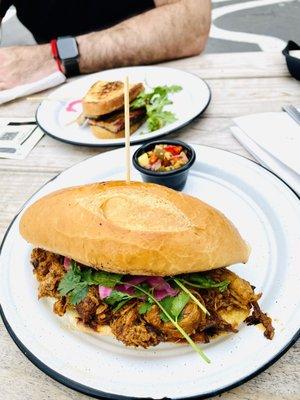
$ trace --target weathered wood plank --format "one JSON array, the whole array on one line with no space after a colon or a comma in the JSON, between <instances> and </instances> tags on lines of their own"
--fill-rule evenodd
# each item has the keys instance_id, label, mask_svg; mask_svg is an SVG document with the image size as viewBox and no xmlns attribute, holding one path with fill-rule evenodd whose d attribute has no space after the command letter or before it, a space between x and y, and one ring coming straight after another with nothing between
<instances>
[{"instance_id":1,"label":"weathered wood plank","mask_svg":"<svg viewBox=\"0 0 300 400\"><path fill-rule=\"evenodd\" d=\"M282 106L286 104L300 104L300 83L293 79L286 77L280 77L276 78L260 78L213 80L208 81L212 91L212 101L205 115L207 117L232 117L256 113L274 111L281 111Z\"/></svg>"},{"instance_id":2,"label":"weathered wood plank","mask_svg":"<svg viewBox=\"0 0 300 400\"><path fill-rule=\"evenodd\" d=\"M42 173L47 172L57 173L66 168L82 160L110 149L100 149L69 145L50 138L52 137L45 136L41 141L37 147L36 146L25 160L0 160L0 167L2 171L24 171L29 172L33 171ZM233 122L228 118L199 118L193 122L187 127L171 134L169 137L175 138L180 136L184 140L195 143L218 147L243 155L248 154L231 135L229 127ZM2 190L0 186L0 195Z\"/></svg>"},{"instance_id":3,"label":"weathered wood plank","mask_svg":"<svg viewBox=\"0 0 300 400\"><path fill-rule=\"evenodd\" d=\"M205 79L216 79L239 78L268 77L281 77L290 76L286 66L284 56L280 53L248 52L250 53L203 54L205 55L179 60L173 61L161 64L163 66L173 67L189 71L198 75Z\"/></svg>"}]
</instances>

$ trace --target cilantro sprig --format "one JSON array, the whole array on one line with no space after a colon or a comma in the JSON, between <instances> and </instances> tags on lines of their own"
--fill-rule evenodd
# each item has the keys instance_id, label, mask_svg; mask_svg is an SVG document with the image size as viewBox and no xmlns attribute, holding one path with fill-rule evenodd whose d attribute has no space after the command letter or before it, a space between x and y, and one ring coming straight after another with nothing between
<instances>
[{"instance_id":1,"label":"cilantro sprig","mask_svg":"<svg viewBox=\"0 0 300 400\"><path fill-rule=\"evenodd\" d=\"M72 260L69 271L66 273L60 282L58 288L59 291L62 296L68 296L71 304L76 305L82 301L86 296L88 291L88 287L92 285L99 285L108 287L113 288L121 279L122 275L118 274L109 273L104 271L93 271L89 268L80 268L76 262Z\"/></svg>"},{"instance_id":2,"label":"cilantro sprig","mask_svg":"<svg viewBox=\"0 0 300 400\"><path fill-rule=\"evenodd\" d=\"M170 111L165 111L164 107L173 103L169 98L169 94L178 92L182 90L182 87L178 85L173 85L171 86L158 86L154 88L149 92L141 92L137 97L131 104L131 109L137 109L142 107L146 107L147 120L147 124L149 131L153 131L157 130L170 123L176 121L176 117L174 113Z\"/></svg>"}]
</instances>

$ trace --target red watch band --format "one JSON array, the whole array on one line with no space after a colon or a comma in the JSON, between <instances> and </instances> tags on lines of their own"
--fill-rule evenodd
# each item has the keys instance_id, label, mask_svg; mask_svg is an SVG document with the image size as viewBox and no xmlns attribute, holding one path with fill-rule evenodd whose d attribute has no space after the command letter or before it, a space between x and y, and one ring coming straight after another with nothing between
<instances>
[{"instance_id":1,"label":"red watch band","mask_svg":"<svg viewBox=\"0 0 300 400\"><path fill-rule=\"evenodd\" d=\"M50 42L51 50L52 55L55 60L57 64L58 70L62 72L63 72L61 64L58 53L57 46L57 41L56 39L52 39Z\"/></svg>"}]
</instances>

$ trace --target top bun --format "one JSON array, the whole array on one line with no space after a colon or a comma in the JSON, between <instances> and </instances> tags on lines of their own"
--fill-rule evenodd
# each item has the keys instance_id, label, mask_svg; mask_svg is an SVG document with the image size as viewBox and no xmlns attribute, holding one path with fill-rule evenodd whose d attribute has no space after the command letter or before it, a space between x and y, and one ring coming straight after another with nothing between
<instances>
[{"instance_id":1,"label":"top bun","mask_svg":"<svg viewBox=\"0 0 300 400\"><path fill-rule=\"evenodd\" d=\"M115 81L111 82L105 81L99 81L94 83L84 97L82 103L83 109L83 113L86 117L95 118L117 110L124 106L124 83L120 81ZM143 83L135 83L129 85L129 102L133 101L144 89Z\"/></svg>"},{"instance_id":2,"label":"top bun","mask_svg":"<svg viewBox=\"0 0 300 400\"><path fill-rule=\"evenodd\" d=\"M20 232L24 238L35 246L73 259L94 269L124 274L165 276L203 271L226 266L239 262L246 263L249 255L249 248L233 225L222 213L196 198L159 185L136 182L111 181L63 189L50 194L38 200L25 211L20 222Z\"/></svg>"}]
</instances>

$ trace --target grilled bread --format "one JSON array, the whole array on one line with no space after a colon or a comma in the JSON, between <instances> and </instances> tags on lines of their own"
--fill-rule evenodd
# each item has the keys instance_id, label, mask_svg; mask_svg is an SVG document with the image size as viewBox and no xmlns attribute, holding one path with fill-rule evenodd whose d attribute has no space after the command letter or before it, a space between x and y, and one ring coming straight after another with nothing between
<instances>
[{"instance_id":1,"label":"grilled bread","mask_svg":"<svg viewBox=\"0 0 300 400\"><path fill-rule=\"evenodd\" d=\"M125 136L125 130L124 128L116 132L112 132L112 131L100 126L95 125L91 125L90 127L92 132L97 138L104 139L113 139L124 138ZM138 122L130 124L130 134L132 134L137 131L138 128L143 124L143 120L138 121Z\"/></svg>"},{"instance_id":2,"label":"grilled bread","mask_svg":"<svg viewBox=\"0 0 300 400\"><path fill-rule=\"evenodd\" d=\"M102 115L110 113L123 107L124 103L124 86L123 82L119 81L107 82L109 81L99 81L93 84L87 93L84 97L82 102L84 115L88 118L96 118ZM135 84L130 84L129 91L129 100L131 101L135 99L144 89L143 83L137 83Z\"/></svg>"}]
</instances>

